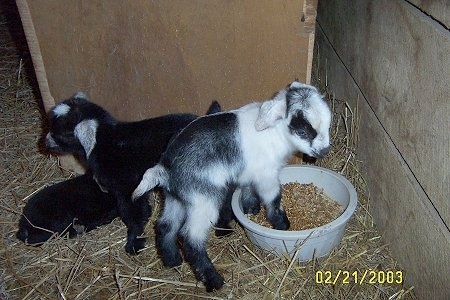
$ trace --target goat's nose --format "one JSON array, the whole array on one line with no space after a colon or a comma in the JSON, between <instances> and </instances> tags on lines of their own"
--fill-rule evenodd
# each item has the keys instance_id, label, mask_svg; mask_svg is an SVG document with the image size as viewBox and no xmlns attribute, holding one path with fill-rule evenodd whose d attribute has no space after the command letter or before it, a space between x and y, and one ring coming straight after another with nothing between
<instances>
[{"instance_id":1,"label":"goat's nose","mask_svg":"<svg viewBox=\"0 0 450 300\"><path fill-rule=\"evenodd\" d=\"M316 153L318 158L322 158L328 154L330 150L330 146L329 146L325 148L323 148L320 150L316 152L314 153Z\"/></svg>"},{"instance_id":2,"label":"goat's nose","mask_svg":"<svg viewBox=\"0 0 450 300\"><path fill-rule=\"evenodd\" d=\"M329 146L325 148L324 148L320 151L320 155L321 153L323 157L324 156L328 154L329 152L330 154L330 146Z\"/></svg>"}]
</instances>

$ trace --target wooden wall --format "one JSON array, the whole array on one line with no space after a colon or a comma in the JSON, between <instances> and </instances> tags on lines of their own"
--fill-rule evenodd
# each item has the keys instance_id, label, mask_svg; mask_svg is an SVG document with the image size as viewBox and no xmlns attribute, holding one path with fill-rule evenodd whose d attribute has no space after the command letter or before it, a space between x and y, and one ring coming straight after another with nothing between
<instances>
[{"instance_id":1,"label":"wooden wall","mask_svg":"<svg viewBox=\"0 0 450 300\"><path fill-rule=\"evenodd\" d=\"M232 109L247 103L267 98L296 78L309 84L311 72L317 0L291 0L280 2L268 0L231 0L157 1L135 0L131 1L113 0L16 0L32 58L44 106L48 110L56 103L69 97L77 91L84 91L90 96L91 100L103 106L115 117L121 120L137 120L169 113L186 112L203 114L213 100L218 100L224 109ZM81 173L85 170L70 156L60 156L60 163L63 168Z\"/></svg>"},{"instance_id":2,"label":"wooden wall","mask_svg":"<svg viewBox=\"0 0 450 300\"><path fill-rule=\"evenodd\" d=\"M86 91L93 101L105 106L115 117L124 120L134 120L168 113L185 112L204 113L212 100L218 100L226 108L234 108L251 101L268 98L295 78L305 81L310 80L317 0L292 0L280 2L267 0L238 0L152 1L138 0L130 1L76 0L41 0L37 1L17 0L30 48L37 47L39 51L35 56L41 56L41 73L49 95L43 94L44 98L53 98L57 102L80 90ZM48 107L54 102L50 99Z\"/></svg>"},{"instance_id":3,"label":"wooden wall","mask_svg":"<svg viewBox=\"0 0 450 300\"><path fill-rule=\"evenodd\" d=\"M355 107L357 101L361 117L358 156L363 161L365 178L368 182L374 219L406 273L406 284L415 286L416 293L424 299L450 299L450 144L449 140L450 122L450 38L449 25L450 7L447 1L387 1L358 1L342 0L338 1L319 1L316 36L316 49L318 54L320 78L326 79L329 88L337 97L349 99Z\"/></svg>"}]
</instances>

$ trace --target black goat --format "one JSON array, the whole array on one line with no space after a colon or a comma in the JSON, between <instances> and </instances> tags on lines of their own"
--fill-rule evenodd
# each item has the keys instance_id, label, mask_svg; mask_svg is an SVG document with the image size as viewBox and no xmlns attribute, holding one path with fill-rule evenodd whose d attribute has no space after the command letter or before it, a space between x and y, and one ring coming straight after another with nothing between
<instances>
[{"instance_id":1,"label":"black goat","mask_svg":"<svg viewBox=\"0 0 450 300\"><path fill-rule=\"evenodd\" d=\"M172 137L198 116L190 114L174 114L133 122L123 122L115 120L105 109L89 101L83 93L77 93L73 97L58 104L50 111L50 131L46 137L47 148L52 152L77 154L86 159L88 167L92 170L94 178L103 191L107 191L116 198L120 217L127 227L127 242L124 250L131 254L137 254L145 245L145 239L141 237L151 212L146 193L131 202L131 194L139 183L145 171L156 164ZM220 105L214 101L207 113L214 113L220 111Z\"/></svg>"},{"instance_id":2,"label":"black goat","mask_svg":"<svg viewBox=\"0 0 450 300\"><path fill-rule=\"evenodd\" d=\"M91 173L83 175L45 187L29 199L23 210L23 213L19 221L19 229L16 235L18 239L30 244L37 245L41 244L49 239L54 233L63 234L68 232L69 237L73 237L80 233L92 230L102 225L110 223L113 219L119 216L116 201L111 194L102 192L97 184L94 180Z\"/></svg>"}]
</instances>

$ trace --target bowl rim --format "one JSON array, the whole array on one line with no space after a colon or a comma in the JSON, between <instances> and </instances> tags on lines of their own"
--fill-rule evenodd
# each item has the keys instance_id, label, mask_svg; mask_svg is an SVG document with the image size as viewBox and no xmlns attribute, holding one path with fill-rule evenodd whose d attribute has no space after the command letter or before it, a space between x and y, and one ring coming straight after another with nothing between
<instances>
[{"instance_id":1,"label":"bowl rim","mask_svg":"<svg viewBox=\"0 0 450 300\"><path fill-rule=\"evenodd\" d=\"M263 226L247 218L239 206L241 189L239 188L234 192L231 203L232 209L239 223L241 223L244 228L260 235L276 239L297 239L301 238L305 239L320 235L324 232L327 232L344 224L349 220L355 211L357 206L357 194L353 185L342 175L334 171L321 167L308 165L295 164L291 165L287 165L281 169L312 169L316 171L321 171L335 178L345 185L349 193L349 202L345 210L339 217L332 221L321 226L309 229L294 231L289 231L279 230Z\"/></svg>"}]
</instances>

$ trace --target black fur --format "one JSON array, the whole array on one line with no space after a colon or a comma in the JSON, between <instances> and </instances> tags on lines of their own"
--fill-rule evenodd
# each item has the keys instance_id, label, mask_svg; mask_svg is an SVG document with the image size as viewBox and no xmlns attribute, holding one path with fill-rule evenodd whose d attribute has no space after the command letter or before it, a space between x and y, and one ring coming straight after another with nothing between
<instances>
[{"instance_id":1,"label":"black fur","mask_svg":"<svg viewBox=\"0 0 450 300\"><path fill-rule=\"evenodd\" d=\"M211 292L219 289L223 286L224 282L224 278L218 273L208 256L205 247L196 247L195 243L188 240L184 240L183 244L183 248L186 261L190 264L193 270L197 280L204 282L207 292Z\"/></svg>"},{"instance_id":2,"label":"black fur","mask_svg":"<svg viewBox=\"0 0 450 300\"><path fill-rule=\"evenodd\" d=\"M302 111L299 112L293 116L289 125L289 129L290 129L292 133L297 135L303 139L312 142L317 135L317 132L305 118Z\"/></svg>"},{"instance_id":3,"label":"black fur","mask_svg":"<svg viewBox=\"0 0 450 300\"><path fill-rule=\"evenodd\" d=\"M252 186L247 186L241 188L241 201L244 214L251 214L256 215L260 212L261 206L261 200Z\"/></svg>"},{"instance_id":4,"label":"black fur","mask_svg":"<svg viewBox=\"0 0 450 300\"><path fill-rule=\"evenodd\" d=\"M202 191L216 193L215 186L211 192L204 181L194 181L197 177L190 173L196 170L205 168L215 163L220 163L232 167L243 163L235 159L242 157L240 148L234 137L237 130L237 118L235 114L231 113L223 113L212 116L207 116L200 118L182 131L171 144L161 158L161 164L172 173L169 182L169 191L170 189L170 182L190 181L189 189L201 189ZM177 156L181 156L180 159L172 159ZM186 164L192 166L192 168L186 167ZM179 167L180 162L184 167Z\"/></svg>"},{"instance_id":5,"label":"black fur","mask_svg":"<svg viewBox=\"0 0 450 300\"><path fill-rule=\"evenodd\" d=\"M232 196L235 190L235 187L230 186L226 198L220 209L220 213L219 218L216 225L215 236L220 237L226 236L232 233L233 231L229 223L233 220L234 216L231 205L231 202Z\"/></svg>"},{"instance_id":6,"label":"black fur","mask_svg":"<svg viewBox=\"0 0 450 300\"><path fill-rule=\"evenodd\" d=\"M267 205L266 208L266 216L267 220L271 223L274 229L281 230L288 230L290 226L290 221L289 221L285 212L281 207L280 205L281 199L281 189L279 193L276 197L271 203L271 205Z\"/></svg>"},{"instance_id":7,"label":"black fur","mask_svg":"<svg viewBox=\"0 0 450 300\"><path fill-rule=\"evenodd\" d=\"M173 267L178 266L182 264L182 258L179 249L176 245L178 236L177 235L173 236L169 239L167 238L168 234L171 230L171 224L163 222L161 222L158 220L156 228L156 247L159 254L163 262L164 266L169 267Z\"/></svg>"},{"instance_id":8,"label":"black fur","mask_svg":"<svg viewBox=\"0 0 450 300\"><path fill-rule=\"evenodd\" d=\"M115 218L119 216L115 198L110 194L102 192L92 177L91 172L44 188L29 199L23 210L22 216L19 221L19 229L16 235L18 239L30 244L39 245L46 241L55 233L62 234L68 233L70 238L78 235L80 229L85 232L92 230L102 225L110 223Z\"/></svg>"},{"instance_id":9,"label":"black fur","mask_svg":"<svg viewBox=\"0 0 450 300\"><path fill-rule=\"evenodd\" d=\"M116 120L105 110L99 106L87 100L84 95L77 95L63 102L70 107L69 113L57 116L52 110L50 114L51 121L50 132L47 136L46 143L50 151L64 153L77 153L86 159L88 166L92 171L98 184L116 198L120 217L127 227L127 243L124 249L131 254L136 254L145 246L145 239L140 237L151 214L151 208L147 200L147 193L131 202L131 194L139 183L145 171L156 164L171 138L198 116L190 114L175 114L134 122L121 122ZM88 157L79 139L74 134L75 126L86 120L95 120L98 124L95 137L95 146ZM208 112L213 113L220 111L220 105L214 101Z\"/></svg>"},{"instance_id":10,"label":"black fur","mask_svg":"<svg viewBox=\"0 0 450 300\"><path fill-rule=\"evenodd\" d=\"M210 195L212 201L217 201L216 205L220 211L216 226L223 229L216 230L216 236L222 236L231 233L229 224L233 217L231 206L231 197L235 188L234 179L230 177L228 185L221 187L211 185L209 181L201 180L197 174L191 173L201 169L205 169L213 165L223 165L239 172L243 166L241 150L235 138L235 133L238 129L237 118L234 113L222 113L211 116L206 116L198 119L182 131L170 145L162 157L161 162L170 172L168 187L166 191L166 201L179 201L174 198L184 198L182 194L194 190L198 191L204 195ZM197 241L192 241L190 235L183 231L179 232L179 225L190 227L184 223L183 215L177 215L178 220L176 224L166 219L159 219L156 226L157 234L157 247L165 266L172 267L181 264L182 258L177 245L178 232L183 240L183 250L186 261L190 264L197 279L204 283L208 292L220 288L224 282L223 278L215 269L206 252L206 245ZM171 186L175 187L172 192Z\"/></svg>"}]
</instances>

